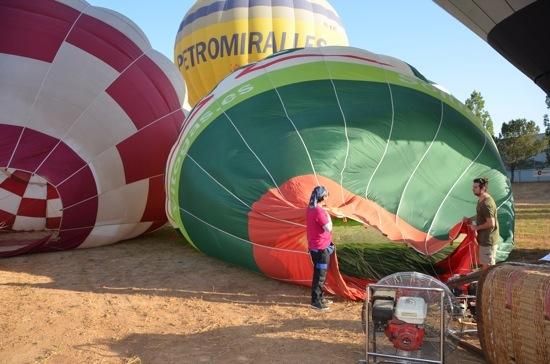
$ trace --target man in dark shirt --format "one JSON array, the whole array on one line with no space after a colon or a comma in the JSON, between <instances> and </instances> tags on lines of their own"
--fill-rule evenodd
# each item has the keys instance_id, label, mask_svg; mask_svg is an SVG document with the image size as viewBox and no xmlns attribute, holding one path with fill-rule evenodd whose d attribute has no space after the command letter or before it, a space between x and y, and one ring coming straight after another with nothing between
<instances>
[{"instance_id":1,"label":"man in dark shirt","mask_svg":"<svg viewBox=\"0 0 550 364\"><path fill-rule=\"evenodd\" d=\"M496 254L498 246L499 232L499 228L497 216L497 207L495 202L491 195L487 191L489 182L487 178L477 178L473 180L472 192L478 197L478 201L476 209L476 216L467 219L473 224L472 229L477 232L477 240L479 248L479 262L484 270L490 266L495 264Z\"/></svg>"}]
</instances>

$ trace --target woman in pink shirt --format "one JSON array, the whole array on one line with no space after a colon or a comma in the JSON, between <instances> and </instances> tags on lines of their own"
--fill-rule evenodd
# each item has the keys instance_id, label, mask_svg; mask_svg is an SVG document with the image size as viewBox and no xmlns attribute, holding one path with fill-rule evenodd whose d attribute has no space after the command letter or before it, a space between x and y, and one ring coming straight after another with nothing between
<instances>
[{"instance_id":1,"label":"woman in pink shirt","mask_svg":"<svg viewBox=\"0 0 550 364\"><path fill-rule=\"evenodd\" d=\"M316 186L312 192L306 214L308 247L314 266L314 272L312 282L312 286L311 307L320 310L328 310L328 304L333 303L329 300L326 300L323 296L323 290L327 275L330 256L334 251L334 246L332 242L332 224L330 216L326 210L321 206L321 202L325 206L325 200L328 196L328 191L322 186Z\"/></svg>"}]
</instances>

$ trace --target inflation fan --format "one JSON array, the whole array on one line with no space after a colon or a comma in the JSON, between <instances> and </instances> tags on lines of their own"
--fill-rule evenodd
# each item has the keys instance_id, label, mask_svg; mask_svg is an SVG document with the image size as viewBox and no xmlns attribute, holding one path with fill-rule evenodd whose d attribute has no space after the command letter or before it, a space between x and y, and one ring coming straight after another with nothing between
<instances>
[{"instance_id":1,"label":"inflation fan","mask_svg":"<svg viewBox=\"0 0 550 364\"><path fill-rule=\"evenodd\" d=\"M367 296L362 313L362 319L366 337L366 364L375 358L380 362L402 363L417 362L443 363L446 351L452 350L453 346L446 341L451 319L456 312L460 312L458 302L449 288L442 282L430 276L416 272L401 272L384 277L375 284L369 286Z\"/></svg>"}]
</instances>

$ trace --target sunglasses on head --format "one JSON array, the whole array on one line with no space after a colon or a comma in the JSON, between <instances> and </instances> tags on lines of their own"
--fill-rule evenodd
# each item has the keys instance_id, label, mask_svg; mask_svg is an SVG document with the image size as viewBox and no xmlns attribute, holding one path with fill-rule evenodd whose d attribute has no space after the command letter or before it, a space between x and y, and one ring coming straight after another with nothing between
<instances>
[{"instance_id":1,"label":"sunglasses on head","mask_svg":"<svg viewBox=\"0 0 550 364\"><path fill-rule=\"evenodd\" d=\"M474 183L477 183L481 185L486 185L488 183L488 179L484 178L476 178L475 180L474 178Z\"/></svg>"}]
</instances>

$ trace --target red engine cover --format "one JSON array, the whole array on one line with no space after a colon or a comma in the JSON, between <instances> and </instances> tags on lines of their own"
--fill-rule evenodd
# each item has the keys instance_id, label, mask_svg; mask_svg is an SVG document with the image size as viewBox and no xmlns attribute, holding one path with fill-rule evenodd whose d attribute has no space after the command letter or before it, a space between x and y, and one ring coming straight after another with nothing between
<instances>
[{"instance_id":1,"label":"red engine cover","mask_svg":"<svg viewBox=\"0 0 550 364\"><path fill-rule=\"evenodd\" d=\"M419 349L422 345L425 333L424 328L413 324L409 324L402 321L393 319L388 324L385 330L385 334L397 349L407 351L414 351Z\"/></svg>"}]
</instances>

